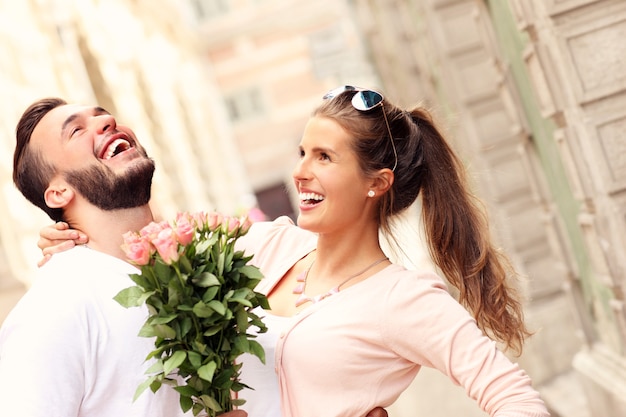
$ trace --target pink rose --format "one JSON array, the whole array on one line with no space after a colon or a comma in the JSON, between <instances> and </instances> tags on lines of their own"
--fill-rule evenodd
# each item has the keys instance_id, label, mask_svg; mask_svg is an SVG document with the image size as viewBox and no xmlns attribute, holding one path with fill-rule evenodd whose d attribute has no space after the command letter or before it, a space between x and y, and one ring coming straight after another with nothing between
<instances>
[{"instance_id":1,"label":"pink rose","mask_svg":"<svg viewBox=\"0 0 626 417\"><path fill-rule=\"evenodd\" d=\"M253 222L253 220L249 217L251 216L245 216L240 219L241 226L240 224L239 234L240 236L246 234L249 230Z\"/></svg>"},{"instance_id":2,"label":"pink rose","mask_svg":"<svg viewBox=\"0 0 626 417\"><path fill-rule=\"evenodd\" d=\"M171 227L168 222L162 221L158 223L154 222L151 222L147 225L142 228L139 233L141 237L145 237L149 240L154 240L160 231Z\"/></svg>"},{"instance_id":3,"label":"pink rose","mask_svg":"<svg viewBox=\"0 0 626 417\"><path fill-rule=\"evenodd\" d=\"M214 231L220 228L223 221L223 217L220 213L214 212L207 214L207 225L210 231Z\"/></svg>"},{"instance_id":4,"label":"pink rose","mask_svg":"<svg viewBox=\"0 0 626 417\"><path fill-rule=\"evenodd\" d=\"M240 223L238 219L233 217L227 217L222 224L222 232L228 235L226 236L232 237L236 236L239 229Z\"/></svg>"},{"instance_id":5,"label":"pink rose","mask_svg":"<svg viewBox=\"0 0 626 417\"><path fill-rule=\"evenodd\" d=\"M167 265L171 265L171 263L176 261L179 259L178 244L174 231L170 228L167 228L160 231L156 237L152 240L152 244L155 246L157 251L163 260Z\"/></svg>"},{"instance_id":6,"label":"pink rose","mask_svg":"<svg viewBox=\"0 0 626 417\"><path fill-rule=\"evenodd\" d=\"M194 213L191 215L195 224L197 229L201 230L204 229L207 222L207 215L204 211L201 211Z\"/></svg>"},{"instance_id":7,"label":"pink rose","mask_svg":"<svg viewBox=\"0 0 626 417\"><path fill-rule=\"evenodd\" d=\"M179 213L176 218L174 232L177 240L181 245L186 246L190 244L194 238L196 229L191 216L186 213Z\"/></svg>"},{"instance_id":8,"label":"pink rose","mask_svg":"<svg viewBox=\"0 0 626 417\"><path fill-rule=\"evenodd\" d=\"M139 266L143 266L148 264L151 256L155 249L147 239L134 232L129 231L123 235L124 242L122 248L129 260L133 263Z\"/></svg>"}]
</instances>

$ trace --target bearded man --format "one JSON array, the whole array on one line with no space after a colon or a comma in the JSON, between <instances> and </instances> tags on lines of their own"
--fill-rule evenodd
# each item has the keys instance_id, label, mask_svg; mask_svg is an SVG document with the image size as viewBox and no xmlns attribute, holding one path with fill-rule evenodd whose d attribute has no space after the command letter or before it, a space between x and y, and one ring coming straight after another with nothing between
<instances>
[{"instance_id":1,"label":"bearded man","mask_svg":"<svg viewBox=\"0 0 626 417\"><path fill-rule=\"evenodd\" d=\"M127 262L121 249L123 234L130 230L138 230L154 219L148 203L155 165L130 128L116 124L116 119L102 107L70 104L59 98L46 98L33 103L23 114L16 128L17 143L14 155L14 183L27 199L47 213L55 221L63 221L89 235L89 245L80 245L57 255L41 268L31 288L11 312L0 330L0 415L27 417L72 417L183 416L177 392L165 385L155 393L146 392L133 402L134 391L146 378L145 372L151 364L144 361L153 348L153 340L137 335L148 314L144 308L125 309L112 299L121 290L133 284L128 275L139 271ZM235 410L231 416L244 414Z\"/></svg>"}]
</instances>

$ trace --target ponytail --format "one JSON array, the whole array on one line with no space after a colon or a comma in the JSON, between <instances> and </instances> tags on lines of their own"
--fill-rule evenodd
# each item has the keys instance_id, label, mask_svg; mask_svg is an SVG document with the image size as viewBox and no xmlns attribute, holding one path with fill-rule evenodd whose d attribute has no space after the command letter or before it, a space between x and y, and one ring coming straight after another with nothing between
<instances>
[{"instance_id":1,"label":"ponytail","mask_svg":"<svg viewBox=\"0 0 626 417\"><path fill-rule=\"evenodd\" d=\"M530 334L524 324L522 306L517 297L517 290L509 286L507 277L516 275L508 259L494 247L491 241L487 218L481 203L470 191L465 176L463 165L436 128L429 114L421 109L415 109L410 114L412 121L418 126L424 165L423 178L421 183L423 219L430 255L450 284L458 290L459 302L472 313L480 329L490 336L521 354L524 339Z\"/></svg>"}]
</instances>

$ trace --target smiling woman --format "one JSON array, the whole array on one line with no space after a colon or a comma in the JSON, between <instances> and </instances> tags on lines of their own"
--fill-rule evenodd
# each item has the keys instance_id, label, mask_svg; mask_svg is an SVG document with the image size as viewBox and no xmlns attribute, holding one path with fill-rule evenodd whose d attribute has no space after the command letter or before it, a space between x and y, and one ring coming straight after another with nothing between
<instances>
[{"instance_id":1,"label":"smiling woman","mask_svg":"<svg viewBox=\"0 0 626 417\"><path fill-rule=\"evenodd\" d=\"M528 334L515 288L508 283L516 276L505 256L494 249L480 205L465 183L462 165L423 108L406 111L391 104L378 92L344 85L328 93L306 125L299 147L300 158L292 173L299 200L298 228L284 218L265 226L253 226L245 248L256 254L254 260L267 277L261 288L267 292L272 311L266 315L276 342L275 352L282 416L296 417L361 415L374 407L391 405L424 366L438 369L458 384L490 415L547 417L548 413L527 375L496 348L488 335L517 351ZM422 215L432 260L459 291L462 306L449 295L444 280L428 271L412 271L390 263L379 242L380 232L393 242L392 226L395 218L414 203L419 194L422 198ZM255 365L244 361L244 369Z\"/></svg>"}]
</instances>

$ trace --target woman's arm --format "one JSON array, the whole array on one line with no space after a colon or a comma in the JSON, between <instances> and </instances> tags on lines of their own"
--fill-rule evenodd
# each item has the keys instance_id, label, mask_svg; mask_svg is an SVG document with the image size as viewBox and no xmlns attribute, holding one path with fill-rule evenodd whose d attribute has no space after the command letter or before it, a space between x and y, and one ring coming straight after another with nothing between
<instances>
[{"instance_id":1,"label":"woman's arm","mask_svg":"<svg viewBox=\"0 0 626 417\"><path fill-rule=\"evenodd\" d=\"M89 239L85 234L78 230L70 229L68 224L64 222L59 222L43 227L40 231L40 237L36 245L42 250L43 258L37 262L38 267L43 266L50 258L54 254L68 250L76 245L87 243Z\"/></svg>"}]
</instances>

